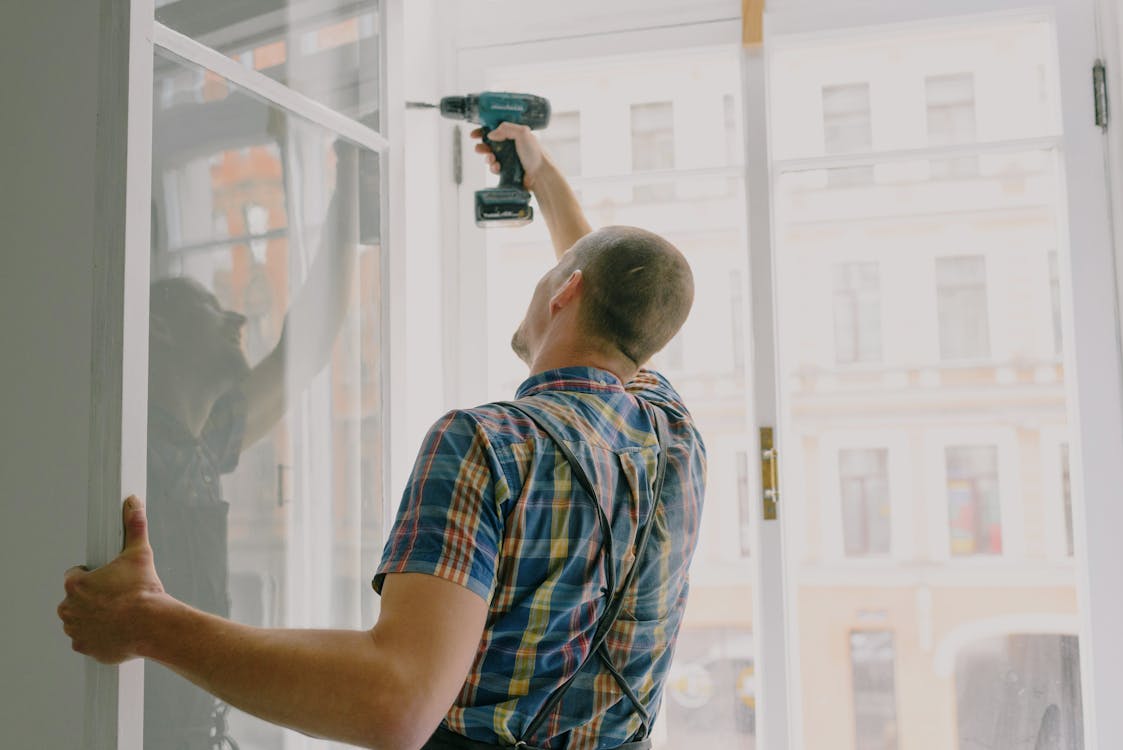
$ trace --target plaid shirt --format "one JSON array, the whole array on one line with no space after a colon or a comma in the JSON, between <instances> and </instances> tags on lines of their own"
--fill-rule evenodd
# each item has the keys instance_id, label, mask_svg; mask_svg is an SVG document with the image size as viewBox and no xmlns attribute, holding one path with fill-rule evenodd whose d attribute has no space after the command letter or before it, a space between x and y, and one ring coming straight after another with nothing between
<instances>
[{"instance_id":1,"label":"plaid shirt","mask_svg":"<svg viewBox=\"0 0 1123 750\"><path fill-rule=\"evenodd\" d=\"M606 603L605 570L596 512L551 439L524 416L498 403L447 413L432 427L421 449L373 584L379 592L386 573L416 572L434 575L470 589L488 602L487 624L469 676L443 723L452 731L479 741L510 744L521 738L537 746L583 750L610 748L628 741L640 727L640 717L598 658L586 667L535 737L521 736L548 696L586 660L597 620ZM657 713L687 598L689 564L696 545L704 490L705 454L703 443L681 398L660 374L643 370L625 387L608 371L574 366L535 375L521 385L516 397L562 433L597 488L611 525L618 582L631 566L637 529L649 518L658 450L654 426L638 403L639 397L666 411L672 436L664 491L649 546L621 614L606 642L613 660L652 717Z\"/></svg>"}]
</instances>

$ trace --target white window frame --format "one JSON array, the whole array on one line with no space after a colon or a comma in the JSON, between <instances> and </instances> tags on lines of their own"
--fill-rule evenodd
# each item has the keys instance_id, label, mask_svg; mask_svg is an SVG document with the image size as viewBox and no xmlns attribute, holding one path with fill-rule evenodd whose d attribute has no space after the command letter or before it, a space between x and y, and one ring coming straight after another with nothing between
<instances>
[{"instance_id":1,"label":"white window frame","mask_svg":"<svg viewBox=\"0 0 1123 750\"><path fill-rule=\"evenodd\" d=\"M128 399L95 408L92 425L120 425L120 446L109 445L100 460L92 461L90 518L87 560L108 561L120 548L120 497L122 490L143 495L146 491L149 264L152 158L153 54L161 49L214 72L250 93L379 153L382 163L382 341L384 445L384 498L391 498L389 487L402 485L411 458L392 450L405 428L390 393L402 390L409 370L404 343L403 260L390 248L403 247L403 191L404 171L396 144L402 130L401 66L391 62L400 58L403 0L381 0L379 18L384 42L381 89L385 106L382 132L375 131L156 21L153 0L112 3L102 11L121 20L103 24L103 47L120 50L115 67L103 64L104 89L115 90L125 77L128 97L107 103L106 112L116 128L118 113L127 118L127 142L114 141L97 150L99 162L124 161L123 188L104 192L121 198L108 215L120 218L120 230L106 232L106 247L97 252L106 259L106 282L95 295L93 315L107 326L94 348L94 369L109 383L117 379ZM143 718L143 661L137 660L112 668L89 661L87 669L85 738L90 747L142 750ZM115 320L124 324L120 338L110 334ZM392 502L383 502L385 521L392 516Z\"/></svg>"}]
</instances>

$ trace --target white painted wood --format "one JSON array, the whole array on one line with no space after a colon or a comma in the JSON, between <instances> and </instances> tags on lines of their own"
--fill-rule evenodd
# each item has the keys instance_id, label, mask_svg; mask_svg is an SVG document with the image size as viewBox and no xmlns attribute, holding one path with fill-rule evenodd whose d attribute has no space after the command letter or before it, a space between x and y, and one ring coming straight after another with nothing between
<instances>
[{"instance_id":1,"label":"white painted wood","mask_svg":"<svg viewBox=\"0 0 1123 750\"><path fill-rule=\"evenodd\" d=\"M784 543L786 526L794 521L784 502L785 493L795 492L794 472L783 451L784 438L779 422L778 359L776 321L772 171L770 165L770 129L767 62L763 48L751 48L742 52L743 112L746 168L745 172L749 235L751 358L754 434L759 436L759 427L773 426L780 478L778 521L764 521L762 511L754 512L756 561L753 590L754 636L757 646L758 703L756 737L760 747L779 748L798 747L801 723L798 700L793 699L792 672L798 670L797 653L788 646L797 598L789 597ZM762 509L760 447L759 441L749 462L750 483L757 507Z\"/></svg>"},{"instance_id":2,"label":"white painted wood","mask_svg":"<svg viewBox=\"0 0 1123 750\"><path fill-rule=\"evenodd\" d=\"M95 197L95 254L91 336L90 491L88 501L87 561L92 566L106 563L120 551L123 531L120 510L124 494L145 495L146 482L149 243L151 210L152 54L151 34L153 11L152 0L103 0L101 11L101 48L104 52L99 70L102 109L97 121L95 161L98 188ZM103 666L87 661L86 728L84 739L88 747L116 747L120 750L140 750L143 730L143 670L139 661L117 669Z\"/></svg>"},{"instance_id":3,"label":"white painted wood","mask_svg":"<svg viewBox=\"0 0 1123 750\"><path fill-rule=\"evenodd\" d=\"M255 70L249 69L237 61L161 24L155 23L151 37L157 46L223 77L252 94L259 96L285 110L342 135L356 143L377 152L386 150L389 144L387 138L376 131L310 98Z\"/></svg>"},{"instance_id":4,"label":"white painted wood","mask_svg":"<svg viewBox=\"0 0 1123 750\"><path fill-rule=\"evenodd\" d=\"M1109 163L1109 180L1112 210L1117 286L1117 296L1120 302L1120 314L1123 319L1123 126L1119 123L1123 115L1123 10L1120 0L1098 0L1097 5L1101 57L1106 65L1108 84L1109 111L1112 122L1107 134L1107 148Z\"/></svg>"},{"instance_id":5,"label":"white painted wood","mask_svg":"<svg viewBox=\"0 0 1123 750\"><path fill-rule=\"evenodd\" d=\"M385 443L387 469L384 473L384 528L389 529L398 506L397 495L405 485L416 449L407 439L408 413L406 398L410 374L406 320L409 314L406 281L407 266L406 251L404 136L405 119L404 70L404 0L384 0L381 12L383 49L383 110L386 114L385 132L394 145L382 155L382 230L382 316L384 349L381 364L383 371L383 429L388 438Z\"/></svg>"},{"instance_id":6,"label":"white painted wood","mask_svg":"<svg viewBox=\"0 0 1123 750\"><path fill-rule=\"evenodd\" d=\"M1118 305L1106 173L1106 140L1095 124L1091 69L1097 54L1093 0L1058 0L1057 17L1060 56L1061 99L1064 119L1070 267L1061 262L1062 299L1067 295L1072 318L1065 322L1066 370L1076 374L1069 382L1070 403L1074 405L1072 423L1073 445L1071 453L1077 552L1078 591L1082 616L1081 661L1085 713L1090 749L1123 747L1123 712L1118 711L1118 699L1123 692L1123 599L1118 594L1120 573L1123 569L1123 545L1119 544L1118 530L1123 524L1123 507L1119 502L1119 489L1123 484L1123 363L1120 353Z\"/></svg>"}]
</instances>

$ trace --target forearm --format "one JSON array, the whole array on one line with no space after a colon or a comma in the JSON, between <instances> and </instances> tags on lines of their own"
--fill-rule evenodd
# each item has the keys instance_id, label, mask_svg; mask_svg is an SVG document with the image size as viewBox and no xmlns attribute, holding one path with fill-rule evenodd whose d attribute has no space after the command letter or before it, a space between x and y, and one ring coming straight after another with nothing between
<instances>
[{"instance_id":1,"label":"forearm","mask_svg":"<svg viewBox=\"0 0 1123 750\"><path fill-rule=\"evenodd\" d=\"M402 748L401 702L408 706L402 694L405 684L399 667L389 653L379 647L372 632L259 629L231 622L194 609L174 600L164 600L151 609L141 655L166 665L192 682L235 707L269 721L312 735L372 748Z\"/></svg>"},{"instance_id":2,"label":"forearm","mask_svg":"<svg viewBox=\"0 0 1123 750\"><path fill-rule=\"evenodd\" d=\"M558 260L580 239L592 231L575 194L560 170L547 158L535 180L532 188L549 230Z\"/></svg>"}]
</instances>

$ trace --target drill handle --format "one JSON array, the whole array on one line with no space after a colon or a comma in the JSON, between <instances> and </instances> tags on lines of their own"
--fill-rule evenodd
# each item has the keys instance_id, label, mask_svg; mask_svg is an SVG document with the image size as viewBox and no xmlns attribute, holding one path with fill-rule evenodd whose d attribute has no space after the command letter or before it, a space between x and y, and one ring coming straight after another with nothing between
<instances>
[{"instance_id":1,"label":"drill handle","mask_svg":"<svg viewBox=\"0 0 1123 750\"><path fill-rule=\"evenodd\" d=\"M499 188L516 188L524 191L524 183L525 171L521 161L518 156L514 140L491 141L488 137L489 129L485 127L483 131L483 140L492 150L500 167L499 175L500 179Z\"/></svg>"}]
</instances>

